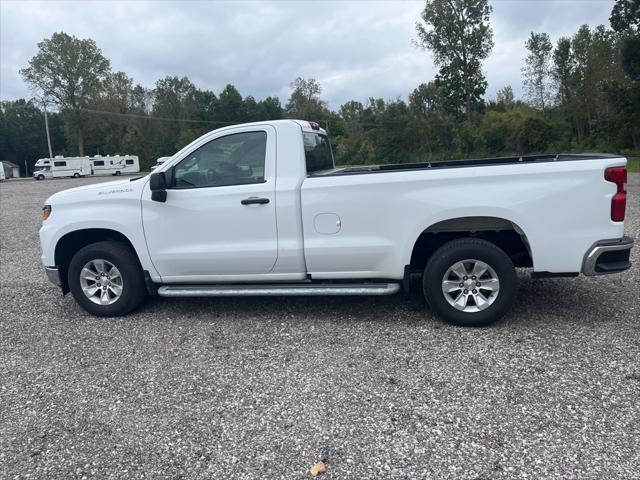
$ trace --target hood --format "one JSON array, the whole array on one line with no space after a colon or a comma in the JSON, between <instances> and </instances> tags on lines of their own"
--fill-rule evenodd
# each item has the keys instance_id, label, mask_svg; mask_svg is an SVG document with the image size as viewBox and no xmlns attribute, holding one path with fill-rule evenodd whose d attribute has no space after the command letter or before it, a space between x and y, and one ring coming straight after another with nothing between
<instances>
[{"instance_id":1,"label":"hood","mask_svg":"<svg viewBox=\"0 0 640 480\"><path fill-rule=\"evenodd\" d=\"M63 201L76 200L72 197L77 197L78 202L84 199L93 199L96 197L103 197L105 200L111 198L124 195L128 196L136 192L140 192L145 183L146 177L140 177L133 179L126 179L99 183L95 184L76 187L58 192L47 199L46 203L49 204L58 200L65 200Z\"/></svg>"}]
</instances>

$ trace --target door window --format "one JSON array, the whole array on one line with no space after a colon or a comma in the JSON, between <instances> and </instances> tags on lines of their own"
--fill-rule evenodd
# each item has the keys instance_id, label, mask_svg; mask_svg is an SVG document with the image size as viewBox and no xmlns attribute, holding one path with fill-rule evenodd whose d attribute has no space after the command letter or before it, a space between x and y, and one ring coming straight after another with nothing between
<instances>
[{"instance_id":1,"label":"door window","mask_svg":"<svg viewBox=\"0 0 640 480\"><path fill-rule=\"evenodd\" d=\"M218 138L202 146L187 156L174 169L174 184L176 188L210 187L260 183L265 181L264 175L267 134L263 131L232 134Z\"/></svg>"}]
</instances>

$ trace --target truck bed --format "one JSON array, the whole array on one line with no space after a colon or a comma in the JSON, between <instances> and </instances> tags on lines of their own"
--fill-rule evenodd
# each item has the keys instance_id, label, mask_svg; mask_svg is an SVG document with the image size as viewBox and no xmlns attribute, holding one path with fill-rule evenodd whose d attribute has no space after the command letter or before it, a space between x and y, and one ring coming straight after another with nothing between
<instances>
[{"instance_id":1,"label":"truck bed","mask_svg":"<svg viewBox=\"0 0 640 480\"><path fill-rule=\"evenodd\" d=\"M486 166L495 166L509 164L525 164L564 161L585 160L609 158L614 158L618 156L616 154L552 154L506 157L483 158L479 159L447 160L439 160L430 162L408 163L373 165L347 167L316 172L310 175L310 177L324 176L331 176L354 175L372 173L377 173L431 169L456 168Z\"/></svg>"}]
</instances>

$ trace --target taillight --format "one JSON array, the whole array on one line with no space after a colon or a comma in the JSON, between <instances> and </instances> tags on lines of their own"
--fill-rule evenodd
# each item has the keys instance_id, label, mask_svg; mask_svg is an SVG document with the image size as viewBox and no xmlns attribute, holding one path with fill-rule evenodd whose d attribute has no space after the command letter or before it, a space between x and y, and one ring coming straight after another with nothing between
<instances>
[{"instance_id":1,"label":"taillight","mask_svg":"<svg viewBox=\"0 0 640 480\"><path fill-rule=\"evenodd\" d=\"M617 193L613 196L611 204L611 220L618 222L624 221L626 205L626 190L627 172L626 167L614 167L605 169L605 180L616 184L617 188Z\"/></svg>"}]
</instances>

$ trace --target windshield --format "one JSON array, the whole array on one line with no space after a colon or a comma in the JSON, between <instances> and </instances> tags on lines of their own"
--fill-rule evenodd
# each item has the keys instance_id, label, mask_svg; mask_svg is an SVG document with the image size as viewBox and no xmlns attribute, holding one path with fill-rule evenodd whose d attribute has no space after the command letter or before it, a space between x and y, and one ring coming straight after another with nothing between
<instances>
[{"instance_id":1,"label":"windshield","mask_svg":"<svg viewBox=\"0 0 640 480\"><path fill-rule=\"evenodd\" d=\"M326 135L315 133L310 133L305 132L303 135L306 162L307 174L311 174L323 170L330 170L335 168L331 147L328 139Z\"/></svg>"}]
</instances>

